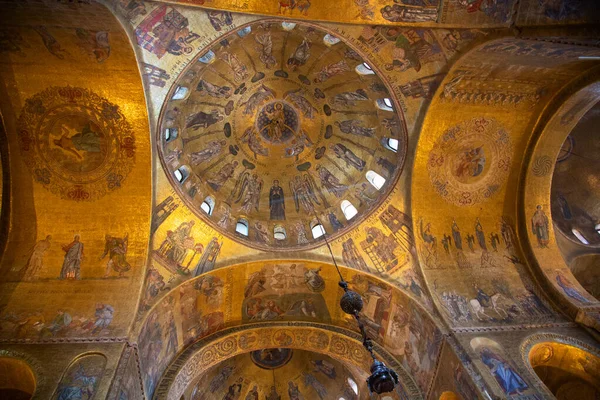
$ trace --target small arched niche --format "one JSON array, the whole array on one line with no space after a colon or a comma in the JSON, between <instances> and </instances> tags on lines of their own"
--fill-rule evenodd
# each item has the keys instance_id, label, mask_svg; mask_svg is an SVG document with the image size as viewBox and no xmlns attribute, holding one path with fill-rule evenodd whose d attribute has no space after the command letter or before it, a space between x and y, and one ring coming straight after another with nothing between
<instances>
[{"instance_id":1,"label":"small arched niche","mask_svg":"<svg viewBox=\"0 0 600 400\"><path fill-rule=\"evenodd\" d=\"M8 357L0 357L0 399L27 400L32 398L36 388L36 383L34 374L28 364L21 360Z\"/></svg>"},{"instance_id":2,"label":"small arched niche","mask_svg":"<svg viewBox=\"0 0 600 400\"><path fill-rule=\"evenodd\" d=\"M529 361L533 369L540 379L558 400L595 400L600 398L600 358L584 350L574 346L557 342L542 342L533 346L529 353Z\"/></svg>"}]
</instances>

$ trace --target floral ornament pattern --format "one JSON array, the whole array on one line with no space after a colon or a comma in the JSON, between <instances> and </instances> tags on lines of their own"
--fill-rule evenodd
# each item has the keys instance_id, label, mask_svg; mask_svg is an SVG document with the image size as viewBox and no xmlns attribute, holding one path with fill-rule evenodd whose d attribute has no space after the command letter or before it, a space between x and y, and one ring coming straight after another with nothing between
<instances>
[{"instance_id":1,"label":"floral ornament pattern","mask_svg":"<svg viewBox=\"0 0 600 400\"><path fill-rule=\"evenodd\" d=\"M125 180L135 164L135 139L132 128L118 106L88 89L67 86L65 87L51 87L27 99L19 117L19 139L20 149L32 174L33 180L61 198L76 201L93 201L123 186Z\"/></svg>"},{"instance_id":2,"label":"floral ornament pattern","mask_svg":"<svg viewBox=\"0 0 600 400\"><path fill-rule=\"evenodd\" d=\"M428 164L428 169L430 181L438 194L450 203L460 206L471 206L482 202L494 196L502 187L506 181L512 160L512 146L510 136L497 120L490 118L481 117L468 120L450 128L439 137L429 155Z\"/></svg>"}]
</instances>

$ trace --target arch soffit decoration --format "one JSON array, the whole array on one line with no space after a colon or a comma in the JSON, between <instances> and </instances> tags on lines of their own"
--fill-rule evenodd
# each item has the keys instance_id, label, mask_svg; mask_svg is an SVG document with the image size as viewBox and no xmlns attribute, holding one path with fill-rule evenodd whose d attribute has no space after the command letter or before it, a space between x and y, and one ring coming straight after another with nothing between
<instances>
[{"instance_id":1,"label":"arch soffit decoration","mask_svg":"<svg viewBox=\"0 0 600 400\"><path fill-rule=\"evenodd\" d=\"M566 99L546 124L537 138L532 141L530 157L523 172L524 176L524 188L519 209L522 214L521 228L527 231L527 245L535 266L561 305L566 305L569 313L580 322L600 329L600 302L592 297L579 283L564 261L556 241L556 232L553 225L550 204L552 176L562 145L571 131L588 110L592 108L600 99L600 82L590 84L574 93ZM548 236L545 242L534 235L531 218L536 212L539 205L541 210L548 220ZM600 79L600 70L596 69L589 79ZM584 314L591 311L589 317Z\"/></svg>"},{"instance_id":2,"label":"arch soffit decoration","mask_svg":"<svg viewBox=\"0 0 600 400\"><path fill-rule=\"evenodd\" d=\"M2 349L0 349L0 358L8 358L17 360L22 362L26 364L29 368L33 376L35 383L35 391L33 394L44 390L47 383L47 380L41 363L34 357L30 354L28 354L17 351Z\"/></svg>"},{"instance_id":3,"label":"arch soffit decoration","mask_svg":"<svg viewBox=\"0 0 600 400\"><path fill-rule=\"evenodd\" d=\"M373 275L341 266L341 271L352 287L354 277L359 277L361 282L371 282L384 287L391 293L391 299L389 313L398 312L407 314L405 323L401 326L407 328L414 313L415 319L422 325L426 325L431 332L430 339L439 342L438 350L431 362L435 366L441 350L441 341L446 332L446 328L439 317L433 315L414 299L396 287ZM226 277L222 287L231 289L231 284L234 280L241 280L243 285L248 281L248 277L241 277L240 269L254 265L263 266L270 261L257 261L220 268L186 281L175 287L154 304L139 323L137 333L137 341L139 346L144 346L145 341L144 334L151 319L165 310L172 309L177 313L172 304L179 304L179 300L173 303L173 296L179 297L179 293L194 291L195 284L212 280L216 277ZM279 320L281 324L296 325L310 324L334 331L343 331L358 338L358 332L353 332L354 325L347 322L339 306L339 301L342 291L338 286L338 276L331 264L313 262L312 266L318 265L322 270L321 274L324 280L324 286L331 289L319 293L325 295L331 316L330 320L313 319L315 322L304 322L307 318L285 317L285 322ZM211 335L215 330L209 331L204 337L202 331L198 336L185 338L184 343L204 343L205 338L223 335L229 330L242 330L256 326L256 322L242 315L238 320L224 320L215 334ZM397 354L397 357L402 357L403 352L398 353L399 347L394 350L387 347L393 342L404 343L404 335L393 339L389 332L383 337L373 337L374 343L381 353ZM433 376L431 371L419 371L423 375L419 382L420 390L425 390ZM243 300L244 292L236 294L230 293L222 297L233 298L240 298L240 304L235 304L241 309L247 302ZM179 361L171 359L160 363L165 366L182 365ZM183 344L178 347L177 355L188 351L189 345ZM270 270L276 264L292 263L292 261L280 260L272 260ZM159 375L171 378L173 373L166 369ZM230 303L230 314L238 315L241 310L235 309ZM399 365L393 355L388 362ZM391 323L393 317L389 316L389 321L380 323L386 325ZM294 260L293 263L302 264L302 260ZM146 368L142 359L142 369ZM310 261L304 261L310 267Z\"/></svg>"},{"instance_id":4,"label":"arch soffit decoration","mask_svg":"<svg viewBox=\"0 0 600 400\"><path fill-rule=\"evenodd\" d=\"M213 275L217 272L233 278L235 269L249 265L270 263L274 264L281 263L294 263L298 264L307 263L315 263L315 260L310 260L296 259L292 260L280 259L262 259L232 265L216 269L180 283L164 294L144 315L142 320L138 321L133 334L139 338L140 330L144 325L152 311L160 309L167 300L169 296L179 291L185 286L194 286L195 283ZM427 309L416 299L410 294L403 289L396 286L394 284L372 274L350 268L342 265L338 262L342 274L346 280L350 273L363 277L371 281L376 282L389 287L395 295L398 295L410 302L411 306L417 310L431 322L443 334L447 333L447 328L442 319L435 309ZM341 289L338 288L338 273L329 278L325 277L325 286L331 288L324 290L337 291L339 296L341 296ZM321 267L328 268L333 271L334 265L324 262L317 262ZM339 306L339 301L334 304Z\"/></svg>"},{"instance_id":5,"label":"arch soffit decoration","mask_svg":"<svg viewBox=\"0 0 600 400\"><path fill-rule=\"evenodd\" d=\"M520 353L522 362L532 379L532 382L538 390L551 396L553 396L545 385L541 380L535 371L529 359L532 349L537 345L546 343L551 344L563 344L583 351L600 358L600 350L595 344L586 342L582 340L561 334L546 332L534 334L523 339L520 346Z\"/></svg>"},{"instance_id":6,"label":"arch soffit decoration","mask_svg":"<svg viewBox=\"0 0 600 400\"><path fill-rule=\"evenodd\" d=\"M163 375L155 391L153 398L158 399L178 400L191 383L210 368L235 356L257 350L276 347L282 347L317 352L357 367L362 371L369 371L371 358L362 345L360 335L356 332L326 325L302 322L291 322L289 323L258 323L243 327L233 327L197 341L180 353L171 363ZM401 386L412 400L424 398L412 376L396 358L376 343L374 349L377 356L398 373Z\"/></svg>"}]
</instances>

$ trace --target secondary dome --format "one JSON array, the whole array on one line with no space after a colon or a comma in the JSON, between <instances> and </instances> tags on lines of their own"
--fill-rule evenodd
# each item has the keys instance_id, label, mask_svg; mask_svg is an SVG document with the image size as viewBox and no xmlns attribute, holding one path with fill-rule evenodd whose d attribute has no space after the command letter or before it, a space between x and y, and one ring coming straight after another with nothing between
<instances>
[{"instance_id":1,"label":"secondary dome","mask_svg":"<svg viewBox=\"0 0 600 400\"><path fill-rule=\"evenodd\" d=\"M274 348L254 351L236 356L213 367L187 389L185 398L193 400L206 399L282 399L333 399L358 400L360 392L366 392L362 379L357 379L344 364L327 356L308 351L283 348Z\"/></svg>"},{"instance_id":2,"label":"secondary dome","mask_svg":"<svg viewBox=\"0 0 600 400\"><path fill-rule=\"evenodd\" d=\"M321 243L323 230L331 237L342 235L366 217L385 199L401 171L406 149L406 130L403 117L387 85L357 50L313 25L276 21L262 21L239 28L207 48L180 75L170 90L159 121L159 151L162 163L175 190L199 216L224 235L255 248L273 250L311 248Z\"/></svg>"}]
</instances>

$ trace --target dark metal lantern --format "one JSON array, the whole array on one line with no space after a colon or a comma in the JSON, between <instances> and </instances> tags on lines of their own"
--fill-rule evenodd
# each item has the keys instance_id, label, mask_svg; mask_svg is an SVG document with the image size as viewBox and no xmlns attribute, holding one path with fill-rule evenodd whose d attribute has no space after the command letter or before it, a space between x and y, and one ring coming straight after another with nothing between
<instances>
[{"instance_id":1,"label":"dark metal lantern","mask_svg":"<svg viewBox=\"0 0 600 400\"><path fill-rule=\"evenodd\" d=\"M353 315L358 313L362 310L363 306L363 300L361 296L357 293L348 289L342 296L340 300L340 304L341 308L345 313Z\"/></svg>"},{"instance_id":2,"label":"dark metal lantern","mask_svg":"<svg viewBox=\"0 0 600 400\"><path fill-rule=\"evenodd\" d=\"M370 392L378 394L392 392L398 383L398 376L396 372L386 367L384 363L375 359L370 369L371 370L371 374L367 380L367 384Z\"/></svg>"},{"instance_id":3,"label":"dark metal lantern","mask_svg":"<svg viewBox=\"0 0 600 400\"><path fill-rule=\"evenodd\" d=\"M368 336L364 323L361 318L360 313L362 311L364 304L362 297L356 292L349 289L348 282L345 281L338 266L330 245L327 239L327 235L324 233L323 237L332 258L333 263L340 277L339 286L343 289L344 293L340 300L340 307L344 312L353 316L357 323L361 333L363 346L369 353L373 360L373 363L370 369L371 374L367 380L367 384L370 392L378 394L392 392L400 380L396 372L389 368L382 362L377 359L373 349L373 342ZM316 220L320 223L321 222L315 211L314 215Z\"/></svg>"}]
</instances>

